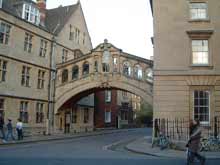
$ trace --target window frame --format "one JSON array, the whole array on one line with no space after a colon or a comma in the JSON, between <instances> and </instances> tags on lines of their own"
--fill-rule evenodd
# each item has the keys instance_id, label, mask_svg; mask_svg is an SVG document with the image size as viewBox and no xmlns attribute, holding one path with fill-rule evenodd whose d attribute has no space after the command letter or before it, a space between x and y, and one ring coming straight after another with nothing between
<instances>
[{"instance_id":1,"label":"window frame","mask_svg":"<svg viewBox=\"0 0 220 165\"><path fill-rule=\"evenodd\" d=\"M19 117L23 123L28 123L29 121L28 106L29 102L27 101L20 101L20 104Z\"/></svg>"},{"instance_id":2,"label":"window frame","mask_svg":"<svg viewBox=\"0 0 220 165\"><path fill-rule=\"evenodd\" d=\"M22 18L29 22L33 23L34 24L39 25L40 23L40 13L39 9L31 4L24 3L23 5Z\"/></svg>"},{"instance_id":3,"label":"window frame","mask_svg":"<svg viewBox=\"0 0 220 165\"><path fill-rule=\"evenodd\" d=\"M84 107L83 112L84 110L84 115L83 122L86 123L84 124L89 123L89 108L88 107Z\"/></svg>"},{"instance_id":4,"label":"window frame","mask_svg":"<svg viewBox=\"0 0 220 165\"><path fill-rule=\"evenodd\" d=\"M44 103L40 102L37 102L36 105L36 123L39 123L37 124L42 123L44 122Z\"/></svg>"},{"instance_id":5,"label":"window frame","mask_svg":"<svg viewBox=\"0 0 220 165\"><path fill-rule=\"evenodd\" d=\"M44 89L45 85L44 86L45 82L45 73L47 73L43 70L40 70L39 68L38 73L38 79L37 88L40 89Z\"/></svg>"},{"instance_id":6,"label":"window frame","mask_svg":"<svg viewBox=\"0 0 220 165\"><path fill-rule=\"evenodd\" d=\"M68 58L68 50L66 49L62 49L62 63L67 62Z\"/></svg>"},{"instance_id":7,"label":"window frame","mask_svg":"<svg viewBox=\"0 0 220 165\"><path fill-rule=\"evenodd\" d=\"M208 105L208 109L209 113L208 111L209 118L208 116L208 121L200 121L200 124L205 125L209 125L211 120L211 90L209 89L194 89L192 90L193 94L192 92L193 98L192 96L193 101L192 102L193 118L195 121L195 91L205 91L209 93L209 94L208 101L209 99Z\"/></svg>"},{"instance_id":8,"label":"window frame","mask_svg":"<svg viewBox=\"0 0 220 165\"><path fill-rule=\"evenodd\" d=\"M40 45L39 56L42 57L46 57L47 51L47 49L48 41L47 41L43 39L40 40Z\"/></svg>"},{"instance_id":9,"label":"window frame","mask_svg":"<svg viewBox=\"0 0 220 165\"><path fill-rule=\"evenodd\" d=\"M2 42L0 39L0 44L9 45L9 41L11 29L11 25L8 24L2 21L0 21L0 34L2 34ZM2 28L2 32L1 30Z\"/></svg>"},{"instance_id":10,"label":"window frame","mask_svg":"<svg viewBox=\"0 0 220 165\"><path fill-rule=\"evenodd\" d=\"M105 123L111 123L112 121L112 116L110 108L109 110L105 109ZM107 115L108 115L108 116L107 117Z\"/></svg>"},{"instance_id":11,"label":"window frame","mask_svg":"<svg viewBox=\"0 0 220 165\"><path fill-rule=\"evenodd\" d=\"M23 64L22 69L21 82L21 86L28 87L30 87L30 74L31 68L27 66L24 66Z\"/></svg>"},{"instance_id":12,"label":"window frame","mask_svg":"<svg viewBox=\"0 0 220 165\"><path fill-rule=\"evenodd\" d=\"M3 105L1 106L3 107L0 106L0 112L4 118L5 106L5 99L4 98L0 98L0 105Z\"/></svg>"},{"instance_id":13,"label":"window frame","mask_svg":"<svg viewBox=\"0 0 220 165\"><path fill-rule=\"evenodd\" d=\"M197 1L191 0L189 3L189 17L190 21L209 21L208 9L208 5L207 1ZM194 8L191 6L194 4L204 4L207 6L204 8ZM198 17L199 14L200 15L202 14L197 10L201 10L201 9L205 9L206 18ZM192 11L193 9L198 11L196 11L196 15L197 17L196 18L192 18Z\"/></svg>"},{"instance_id":14,"label":"window frame","mask_svg":"<svg viewBox=\"0 0 220 165\"><path fill-rule=\"evenodd\" d=\"M110 90L106 90L104 91L105 99L105 103L111 103L112 99L112 91Z\"/></svg>"},{"instance_id":15,"label":"window frame","mask_svg":"<svg viewBox=\"0 0 220 165\"><path fill-rule=\"evenodd\" d=\"M6 82L7 67L8 61L0 59L0 82Z\"/></svg>"},{"instance_id":16,"label":"window frame","mask_svg":"<svg viewBox=\"0 0 220 165\"><path fill-rule=\"evenodd\" d=\"M33 38L33 35L29 33L25 32L24 45L24 51L30 53L32 52L33 43L32 45Z\"/></svg>"}]
</instances>

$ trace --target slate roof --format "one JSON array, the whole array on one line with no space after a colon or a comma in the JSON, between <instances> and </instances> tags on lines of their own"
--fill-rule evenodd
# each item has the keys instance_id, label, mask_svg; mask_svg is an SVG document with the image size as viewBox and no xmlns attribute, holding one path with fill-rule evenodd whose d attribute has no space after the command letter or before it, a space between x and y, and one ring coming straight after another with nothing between
<instances>
[{"instance_id":1,"label":"slate roof","mask_svg":"<svg viewBox=\"0 0 220 165\"><path fill-rule=\"evenodd\" d=\"M46 12L45 27L39 26L39 28L41 28L50 32L56 35L60 32L68 20L71 16L76 10L79 3L77 3L77 4L63 7L61 6L57 8L51 9L47 9ZM18 11L17 10L15 6L16 4L20 4L24 2L24 1L27 2L32 3L36 5L36 3L31 0L3 0L3 5L1 10L3 10L12 15L17 17L21 18L21 10L20 12Z\"/></svg>"},{"instance_id":2,"label":"slate roof","mask_svg":"<svg viewBox=\"0 0 220 165\"><path fill-rule=\"evenodd\" d=\"M60 32L72 14L76 11L78 4L77 4L69 6L61 7L60 7L52 9L46 11L46 17L45 24L47 28L50 32L55 34L56 35Z\"/></svg>"}]
</instances>

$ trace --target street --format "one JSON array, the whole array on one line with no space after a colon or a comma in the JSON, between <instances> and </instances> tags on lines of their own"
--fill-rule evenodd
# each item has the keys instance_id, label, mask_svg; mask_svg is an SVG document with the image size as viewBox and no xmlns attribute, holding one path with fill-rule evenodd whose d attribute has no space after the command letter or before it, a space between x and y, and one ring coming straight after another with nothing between
<instances>
[{"instance_id":1,"label":"street","mask_svg":"<svg viewBox=\"0 0 220 165\"><path fill-rule=\"evenodd\" d=\"M9 146L0 146L0 165L10 165L14 164L19 165L59 165L63 164L67 165L71 164L82 165L117 165L121 164L132 165L144 165L148 164L161 165L168 165L172 163L172 165L182 165L186 164L184 159L176 159L155 157L133 153L127 151L123 147L130 141L140 137L147 136L151 135L151 129L132 129L126 132L123 132L105 135L86 137L75 139L56 141L34 143ZM208 160L206 165L219 164L220 160ZM122 142L118 146L112 147L108 150L107 146L120 141Z\"/></svg>"}]
</instances>

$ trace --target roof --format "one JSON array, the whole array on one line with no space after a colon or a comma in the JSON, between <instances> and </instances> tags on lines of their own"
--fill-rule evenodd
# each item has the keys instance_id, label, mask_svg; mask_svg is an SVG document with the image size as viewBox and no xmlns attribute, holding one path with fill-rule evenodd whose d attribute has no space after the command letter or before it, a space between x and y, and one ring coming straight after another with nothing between
<instances>
[{"instance_id":1,"label":"roof","mask_svg":"<svg viewBox=\"0 0 220 165\"><path fill-rule=\"evenodd\" d=\"M56 35L60 32L71 16L75 11L76 11L77 7L80 3L78 2L77 4L63 7L61 6L57 8L51 9L47 9L46 12L45 27L39 25L38 27L50 32ZM21 14L22 12L17 10L16 6L21 4L25 2L32 3L35 5L37 4L31 0L5 0L3 1L2 10L16 17L21 18Z\"/></svg>"},{"instance_id":2,"label":"roof","mask_svg":"<svg viewBox=\"0 0 220 165\"><path fill-rule=\"evenodd\" d=\"M48 30L56 35L60 32L68 20L71 16L76 10L78 5L78 2L77 4L63 7L60 7L52 9L46 11L46 16L45 25Z\"/></svg>"}]
</instances>

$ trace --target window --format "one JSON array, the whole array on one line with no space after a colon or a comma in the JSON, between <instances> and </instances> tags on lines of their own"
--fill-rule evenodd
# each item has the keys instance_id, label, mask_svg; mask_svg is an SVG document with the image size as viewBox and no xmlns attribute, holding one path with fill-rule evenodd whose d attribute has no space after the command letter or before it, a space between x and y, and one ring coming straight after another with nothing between
<instances>
[{"instance_id":1,"label":"window","mask_svg":"<svg viewBox=\"0 0 220 165\"><path fill-rule=\"evenodd\" d=\"M208 44L208 40L192 40L192 63L196 65L207 65L209 63L209 59Z\"/></svg>"},{"instance_id":2,"label":"window","mask_svg":"<svg viewBox=\"0 0 220 165\"><path fill-rule=\"evenodd\" d=\"M72 25L70 25L70 31L69 36L69 40L73 40L74 38L74 32L72 30Z\"/></svg>"},{"instance_id":3,"label":"window","mask_svg":"<svg viewBox=\"0 0 220 165\"><path fill-rule=\"evenodd\" d=\"M45 57L46 56L47 48L47 41L46 41L42 39L41 38L40 49L39 56L41 57Z\"/></svg>"},{"instance_id":4,"label":"window","mask_svg":"<svg viewBox=\"0 0 220 165\"><path fill-rule=\"evenodd\" d=\"M38 102L36 105L36 123L43 123L44 114L44 110L43 112L44 108L44 103L42 103Z\"/></svg>"},{"instance_id":5,"label":"window","mask_svg":"<svg viewBox=\"0 0 220 165\"><path fill-rule=\"evenodd\" d=\"M131 76L131 70L130 63L127 61L123 63L123 74L127 76Z\"/></svg>"},{"instance_id":6,"label":"window","mask_svg":"<svg viewBox=\"0 0 220 165\"><path fill-rule=\"evenodd\" d=\"M66 69L65 68L62 72L62 83L68 82L68 70Z\"/></svg>"},{"instance_id":7,"label":"window","mask_svg":"<svg viewBox=\"0 0 220 165\"><path fill-rule=\"evenodd\" d=\"M83 67L83 71L82 72L84 73L81 73L85 76L89 74L89 63L88 62L84 62Z\"/></svg>"},{"instance_id":8,"label":"window","mask_svg":"<svg viewBox=\"0 0 220 165\"><path fill-rule=\"evenodd\" d=\"M88 123L89 121L89 108L84 108L84 123Z\"/></svg>"},{"instance_id":9,"label":"window","mask_svg":"<svg viewBox=\"0 0 220 165\"><path fill-rule=\"evenodd\" d=\"M26 33L25 34L24 47L24 51L28 51L26 52L31 53L32 47L32 41L33 35Z\"/></svg>"},{"instance_id":10,"label":"window","mask_svg":"<svg viewBox=\"0 0 220 165\"><path fill-rule=\"evenodd\" d=\"M4 115L4 99L1 99L0 97L0 113L3 117Z\"/></svg>"},{"instance_id":11,"label":"window","mask_svg":"<svg viewBox=\"0 0 220 165\"><path fill-rule=\"evenodd\" d=\"M121 120L128 120L128 112L126 111L121 111Z\"/></svg>"},{"instance_id":12,"label":"window","mask_svg":"<svg viewBox=\"0 0 220 165\"><path fill-rule=\"evenodd\" d=\"M109 110L105 110L105 123L111 123L111 111Z\"/></svg>"},{"instance_id":13,"label":"window","mask_svg":"<svg viewBox=\"0 0 220 165\"><path fill-rule=\"evenodd\" d=\"M20 104L20 118L22 122L27 123L28 123L28 102L26 101L21 101Z\"/></svg>"},{"instance_id":14,"label":"window","mask_svg":"<svg viewBox=\"0 0 220 165\"><path fill-rule=\"evenodd\" d=\"M66 62L68 59L68 50L64 49L63 48L62 55L62 63Z\"/></svg>"},{"instance_id":15,"label":"window","mask_svg":"<svg viewBox=\"0 0 220 165\"><path fill-rule=\"evenodd\" d=\"M114 57L113 60L113 72L117 72L117 68L118 62L116 57Z\"/></svg>"},{"instance_id":16,"label":"window","mask_svg":"<svg viewBox=\"0 0 220 165\"><path fill-rule=\"evenodd\" d=\"M1 60L0 61L0 82L5 82L6 80L7 66L7 61Z\"/></svg>"},{"instance_id":17,"label":"window","mask_svg":"<svg viewBox=\"0 0 220 165\"><path fill-rule=\"evenodd\" d=\"M29 87L30 85L30 67L24 66L22 68L22 72L21 85L24 86Z\"/></svg>"},{"instance_id":18,"label":"window","mask_svg":"<svg viewBox=\"0 0 220 165\"><path fill-rule=\"evenodd\" d=\"M45 71L39 70L38 73L38 83L37 88L39 89L43 89L44 88L45 76Z\"/></svg>"},{"instance_id":19,"label":"window","mask_svg":"<svg viewBox=\"0 0 220 165\"><path fill-rule=\"evenodd\" d=\"M94 71L97 72L98 72L98 61L95 61L94 66Z\"/></svg>"},{"instance_id":20,"label":"window","mask_svg":"<svg viewBox=\"0 0 220 165\"><path fill-rule=\"evenodd\" d=\"M153 80L153 73L152 69L148 68L146 71L146 80L152 82Z\"/></svg>"},{"instance_id":21,"label":"window","mask_svg":"<svg viewBox=\"0 0 220 165\"><path fill-rule=\"evenodd\" d=\"M77 65L73 67L72 70L72 80L74 80L78 79L79 75L79 67Z\"/></svg>"},{"instance_id":22,"label":"window","mask_svg":"<svg viewBox=\"0 0 220 165\"><path fill-rule=\"evenodd\" d=\"M122 96L125 98L127 98L127 92L126 91L122 91Z\"/></svg>"},{"instance_id":23,"label":"window","mask_svg":"<svg viewBox=\"0 0 220 165\"><path fill-rule=\"evenodd\" d=\"M201 123L201 124L205 124L209 123L209 119L210 105L210 91L202 90L195 90L194 93L194 119L198 119Z\"/></svg>"},{"instance_id":24,"label":"window","mask_svg":"<svg viewBox=\"0 0 220 165\"><path fill-rule=\"evenodd\" d=\"M190 18L194 20L195 19L206 19L208 18L207 11L207 4L205 3L190 3Z\"/></svg>"},{"instance_id":25,"label":"window","mask_svg":"<svg viewBox=\"0 0 220 165\"><path fill-rule=\"evenodd\" d=\"M77 28L75 28L75 39L76 43L80 44L79 43L80 37L80 30Z\"/></svg>"},{"instance_id":26,"label":"window","mask_svg":"<svg viewBox=\"0 0 220 165\"><path fill-rule=\"evenodd\" d=\"M77 110L76 109L72 109L72 123L77 123Z\"/></svg>"},{"instance_id":27,"label":"window","mask_svg":"<svg viewBox=\"0 0 220 165\"><path fill-rule=\"evenodd\" d=\"M32 5L28 4L24 4L23 7L23 9L22 18L32 23L39 25L40 21L40 14L38 9Z\"/></svg>"},{"instance_id":28,"label":"window","mask_svg":"<svg viewBox=\"0 0 220 165\"><path fill-rule=\"evenodd\" d=\"M107 103L111 102L111 91L109 90L105 90L105 102Z\"/></svg>"},{"instance_id":29,"label":"window","mask_svg":"<svg viewBox=\"0 0 220 165\"><path fill-rule=\"evenodd\" d=\"M86 38L86 34L84 32L83 34L83 45L85 45Z\"/></svg>"},{"instance_id":30,"label":"window","mask_svg":"<svg viewBox=\"0 0 220 165\"><path fill-rule=\"evenodd\" d=\"M142 69L140 65L135 65L134 68L134 78L138 79L142 79L142 73L143 75L142 70Z\"/></svg>"},{"instance_id":31,"label":"window","mask_svg":"<svg viewBox=\"0 0 220 165\"><path fill-rule=\"evenodd\" d=\"M4 44L8 45L9 41L10 33L11 26L5 23L1 22L0 25L0 44Z\"/></svg>"},{"instance_id":32,"label":"window","mask_svg":"<svg viewBox=\"0 0 220 165\"><path fill-rule=\"evenodd\" d=\"M102 64L103 68L103 72L109 72L110 70L110 68L109 64L105 63Z\"/></svg>"}]
</instances>

